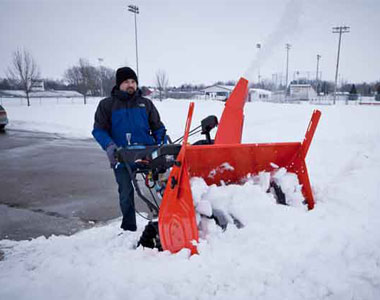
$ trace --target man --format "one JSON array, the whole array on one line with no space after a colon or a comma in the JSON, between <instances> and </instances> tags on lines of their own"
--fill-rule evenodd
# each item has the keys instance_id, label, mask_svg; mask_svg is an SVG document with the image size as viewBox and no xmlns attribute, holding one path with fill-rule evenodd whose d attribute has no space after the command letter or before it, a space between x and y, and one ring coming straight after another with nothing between
<instances>
[{"instance_id":1,"label":"man","mask_svg":"<svg viewBox=\"0 0 380 300\"><path fill-rule=\"evenodd\" d=\"M160 119L159 113L151 100L143 97L140 89L138 89L138 79L135 72L130 67L122 67L117 70L116 75L116 85L111 92L111 96L100 101L95 114L95 121L92 133L95 139L106 152L111 166L114 172L118 186L120 206L123 217L121 226L122 230L137 231L134 203L134 191L130 176L124 164L117 164L115 153L118 147L123 147L129 145L149 145L160 144L164 139L166 130Z\"/></svg>"}]
</instances>

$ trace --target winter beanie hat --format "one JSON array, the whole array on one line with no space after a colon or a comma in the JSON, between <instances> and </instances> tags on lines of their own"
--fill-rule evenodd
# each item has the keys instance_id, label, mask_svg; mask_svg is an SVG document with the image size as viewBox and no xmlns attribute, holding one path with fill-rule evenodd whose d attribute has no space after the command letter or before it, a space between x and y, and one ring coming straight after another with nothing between
<instances>
[{"instance_id":1,"label":"winter beanie hat","mask_svg":"<svg viewBox=\"0 0 380 300\"><path fill-rule=\"evenodd\" d=\"M116 83L117 87L120 87L120 84L126 80L129 79L134 79L138 85L138 79L136 74L131 68L127 67L123 67L116 70Z\"/></svg>"}]
</instances>

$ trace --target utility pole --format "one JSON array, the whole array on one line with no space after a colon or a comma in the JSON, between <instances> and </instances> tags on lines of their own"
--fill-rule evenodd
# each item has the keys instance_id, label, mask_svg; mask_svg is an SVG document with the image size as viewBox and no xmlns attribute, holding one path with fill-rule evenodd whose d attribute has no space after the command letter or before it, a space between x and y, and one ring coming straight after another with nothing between
<instances>
[{"instance_id":1,"label":"utility pole","mask_svg":"<svg viewBox=\"0 0 380 300\"><path fill-rule=\"evenodd\" d=\"M258 85L260 85L261 76L260 75L260 61L258 61ZM260 57L261 43L257 43L256 46L256 47L258 50L258 60Z\"/></svg>"},{"instance_id":2,"label":"utility pole","mask_svg":"<svg viewBox=\"0 0 380 300\"><path fill-rule=\"evenodd\" d=\"M317 61L316 76L316 83L317 95L319 95L319 61L321 57L321 55L317 54Z\"/></svg>"},{"instance_id":3,"label":"utility pole","mask_svg":"<svg viewBox=\"0 0 380 300\"><path fill-rule=\"evenodd\" d=\"M286 92L287 94L288 81L288 77L289 61L289 51L291 47L292 46L288 43L284 46L286 46L287 54L286 70L286 85L285 83Z\"/></svg>"},{"instance_id":4,"label":"utility pole","mask_svg":"<svg viewBox=\"0 0 380 300\"><path fill-rule=\"evenodd\" d=\"M103 95L103 75L102 64L104 60L103 58L98 58L99 65L100 81L101 81L100 84L101 84L100 89L100 93L102 97Z\"/></svg>"},{"instance_id":5,"label":"utility pole","mask_svg":"<svg viewBox=\"0 0 380 300\"><path fill-rule=\"evenodd\" d=\"M338 50L337 56L336 71L335 78L334 97L333 104L337 103L336 102L337 83L338 77L339 62L340 56L341 40L343 32L344 33L348 33L350 28L351 27L345 26L341 26L337 27L333 27L332 30L333 30L332 33L339 33L339 37Z\"/></svg>"},{"instance_id":6,"label":"utility pole","mask_svg":"<svg viewBox=\"0 0 380 300\"><path fill-rule=\"evenodd\" d=\"M135 5L128 5L128 11L132 12L134 14L135 26L135 35L136 53L136 65L137 77L139 78L138 58L138 50L137 33L137 26L136 15L139 14L139 8Z\"/></svg>"}]
</instances>

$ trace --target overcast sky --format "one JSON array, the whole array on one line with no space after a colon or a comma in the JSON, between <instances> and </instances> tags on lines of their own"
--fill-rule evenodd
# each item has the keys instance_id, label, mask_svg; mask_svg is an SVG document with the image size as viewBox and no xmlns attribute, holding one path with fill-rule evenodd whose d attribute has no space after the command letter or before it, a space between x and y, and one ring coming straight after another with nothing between
<instances>
[{"instance_id":1,"label":"overcast sky","mask_svg":"<svg viewBox=\"0 0 380 300\"><path fill-rule=\"evenodd\" d=\"M45 78L62 78L64 71L78 62L79 58L87 58L94 66L99 64L98 58L103 58L103 65L113 68L125 65L136 67L134 17L126 8L130 3L139 6L140 12L137 18L140 84L154 85L155 72L160 69L166 71L171 86L183 83L201 83L210 84L220 80L235 80L244 75L248 80L256 82L259 70L263 78L273 79L273 73L286 73L286 56L285 43L290 43L289 77L293 78L296 71L315 79L317 54L321 54L320 67L323 79L334 80L338 40L338 34L332 34L332 27L346 25L351 27L350 32L343 35L340 66L340 79L350 82L373 81L380 80L380 0L250 0L195 0L191 1L173 0L0 0L0 77L5 77L6 68L10 65L12 52L18 48L24 48L31 52L40 67L41 76ZM258 56L257 43L261 43L262 47Z\"/></svg>"}]
</instances>

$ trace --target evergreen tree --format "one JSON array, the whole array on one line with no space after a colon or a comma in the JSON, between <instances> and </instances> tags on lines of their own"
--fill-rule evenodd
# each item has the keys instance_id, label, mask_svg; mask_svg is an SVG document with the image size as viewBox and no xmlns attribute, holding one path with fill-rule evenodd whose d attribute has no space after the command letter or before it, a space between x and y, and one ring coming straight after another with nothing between
<instances>
[{"instance_id":1,"label":"evergreen tree","mask_svg":"<svg viewBox=\"0 0 380 300\"><path fill-rule=\"evenodd\" d=\"M356 94L357 94L357 92L355 84L352 84L349 94L353 95Z\"/></svg>"},{"instance_id":2,"label":"evergreen tree","mask_svg":"<svg viewBox=\"0 0 380 300\"><path fill-rule=\"evenodd\" d=\"M377 86L376 90L377 92L375 98L376 101L380 101L380 82Z\"/></svg>"},{"instance_id":3,"label":"evergreen tree","mask_svg":"<svg viewBox=\"0 0 380 300\"><path fill-rule=\"evenodd\" d=\"M349 93L348 100L358 100L358 96L355 84L353 84Z\"/></svg>"},{"instance_id":4,"label":"evergreen tree","mask_svg":"<svg viewBox=\"0 0 380 300\"><path fill-rule=\"evenodd\" d=\"M5 79L1 79L3 80L0 80L0 90L10 90L12 89L12 85L10 84L9 80Z\"/></svg>"}]
</instances>

